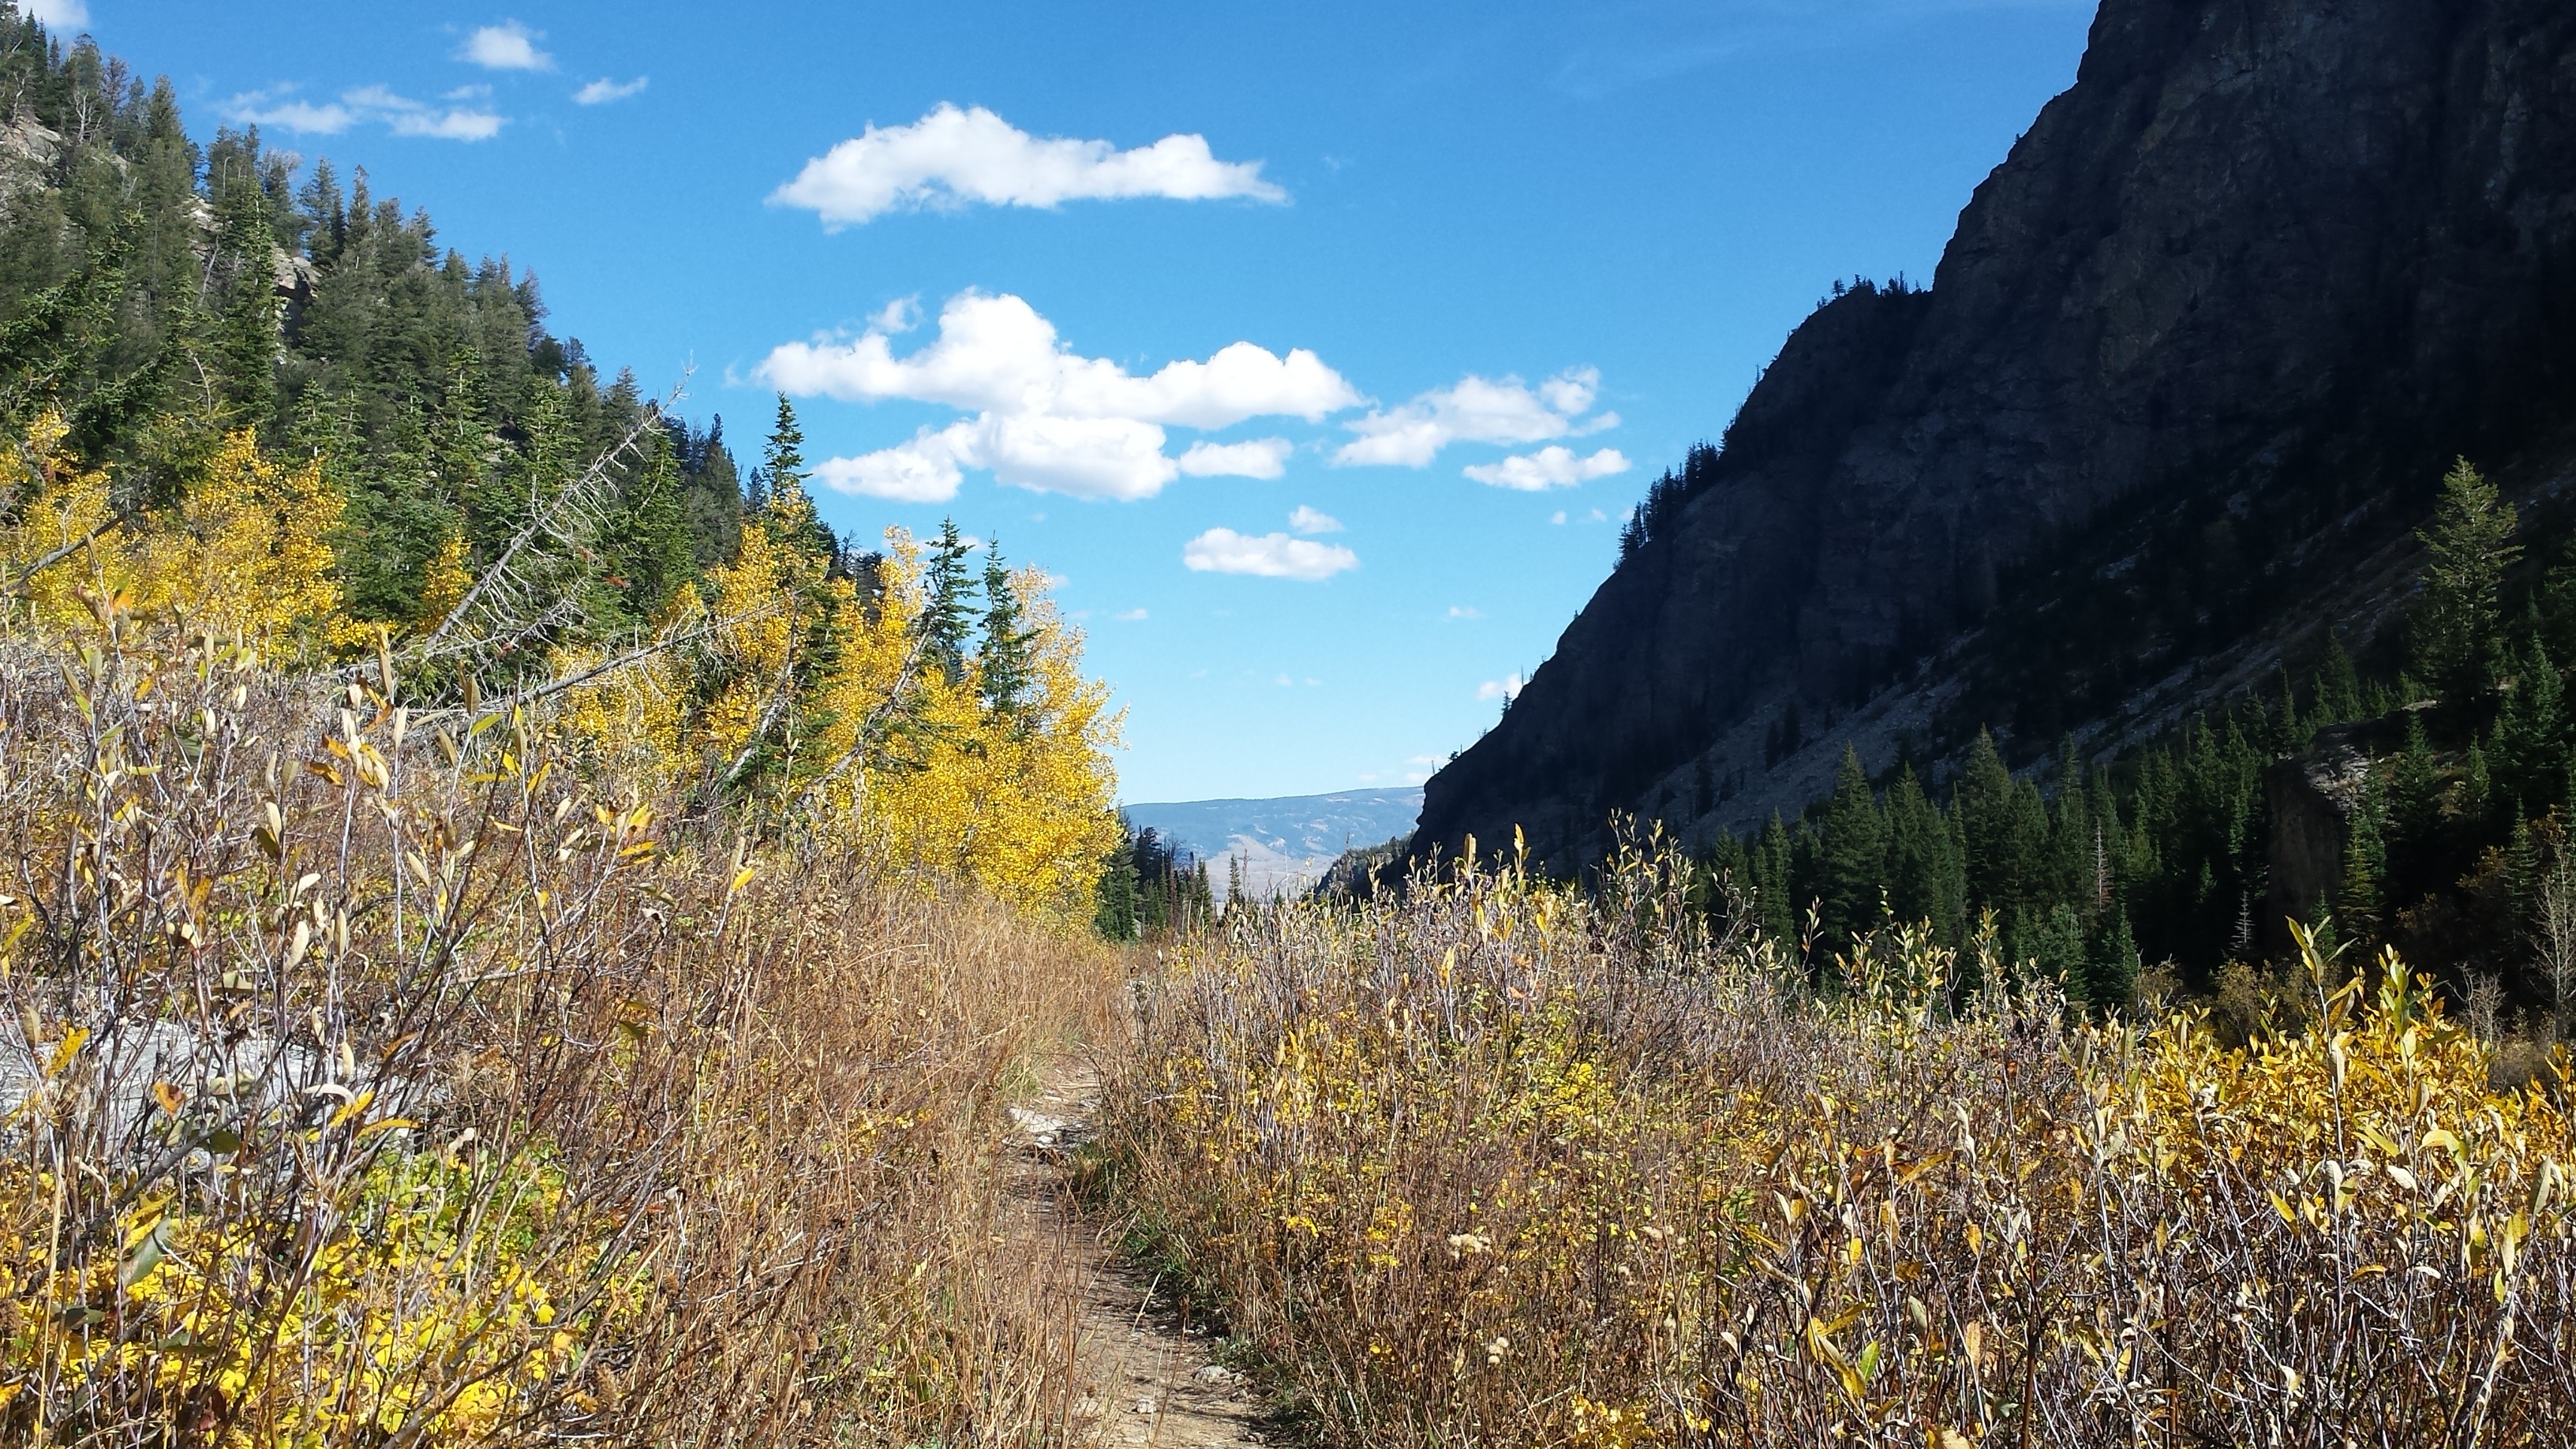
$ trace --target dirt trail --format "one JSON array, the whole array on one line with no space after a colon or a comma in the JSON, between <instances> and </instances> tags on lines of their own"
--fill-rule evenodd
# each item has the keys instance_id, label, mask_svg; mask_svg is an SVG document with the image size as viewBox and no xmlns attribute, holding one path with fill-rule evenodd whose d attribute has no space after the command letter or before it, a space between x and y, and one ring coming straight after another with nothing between
<instances>
[{"instance_id":1,"label":"dirt trail","mask_svg":"<svg viewBox=\"0 0 2576 1449\"><path fill-rule=\"evenodd\" d=\"M1024 1209L1028 1252L1061 1256L1078 1299L1077 1361L1086 1390L1073 1409L1078 1422L1101 1449L1228 1449L1264 1445L1258 1405L1243 1378L1210 1361L1211 1337L1184 1324L1170 1294L1119 1256L1112 1239L1118 1227L1076 1210L1070 1190L1070 1150L1091 1137L1098 1110L1098 1080L1085 1062L1062 1058L1048 1065L1037 1099L1011 1111L1013 1146L1018 1149L1014 1186Z\"/></svg>"}]
</instances>

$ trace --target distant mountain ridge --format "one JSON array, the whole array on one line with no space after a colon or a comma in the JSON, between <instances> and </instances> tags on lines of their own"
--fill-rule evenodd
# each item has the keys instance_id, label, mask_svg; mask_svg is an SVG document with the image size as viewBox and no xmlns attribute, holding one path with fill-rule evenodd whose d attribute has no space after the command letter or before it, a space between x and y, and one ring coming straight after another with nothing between
<instances>
[{"instance_id":1,"label":"distant mountain ridge","mask_svg":"<svg viewBox=\"0 0 2576 1449\"><path fill-rule=\"evenodd\" d=\"M2332 628L2363 653L2403 605L2413 542L2447 463L2465 453L2525 499L2557 492L2576 455L2576 7L2560 0L2105 0L2074 86L2052 101L1969 203L1930 286L1841 289L1790 337L1712 453L1653 498L1636 540L1496 727L1428 783L1417 852L1527 832L1533 850L1559 871L1599 858L1614 811L1662 821L1688 840L1798 810L1825 792L1846 741L1874 774L1906 756L1937 777L1989 726L2018 766L2070 735L2094 755L2311 664Z\"/></svg>"},{"instance_id":2,"label":"distant mountain ridge","mask_svg":"<svg viewBox=\"0 0 2576 1449\"><path fill-rule=\"evenodd\" d=\"M1222 890L1228 857L1243 860L1246 893L1258 897L1278 890L1291 893L1313 885L1346 848L1379 845L1412 831L1424 797L1420 788L1350 791L1297 797L1142 803L1125 806L1122 812L1137 829L1152 828L1165 840L1210 863L1211 877Z\"/></svg>"}]
</instances>

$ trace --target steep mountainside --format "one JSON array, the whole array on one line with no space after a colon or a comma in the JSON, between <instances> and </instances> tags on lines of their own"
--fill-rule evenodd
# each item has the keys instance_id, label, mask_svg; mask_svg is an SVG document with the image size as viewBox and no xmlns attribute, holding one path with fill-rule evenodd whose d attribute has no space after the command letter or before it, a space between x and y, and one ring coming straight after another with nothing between
<instances>
[{"instance_id":1,"label":"steep mountainside","mask_svg":"<svg viewBox=\"0 0 2576 1449\"><path fill-rule=\"evenodd\" d=\"M1515 824L1561 870L1597 852L1614 809L1665 820L1686 834L1749 824L1820 794L1847 738L1877 770L1904 751L1938 764L1988 725L2024 760L2072 732L2092 748L2152 727L2322 645L2325 619L2360 649L2394 597L2383 580L2451 456L2466 453L2528 493L2576 456L2555 425L2576 418L2576 7L2550 0L2105 0L2079 73L1973 197L1928 292L1864 286L1836 296L1793 334L1704 467L1695 466L1496 728L1429 783L1419 845L1505 839Z\"/></svg>"}]
</instances>

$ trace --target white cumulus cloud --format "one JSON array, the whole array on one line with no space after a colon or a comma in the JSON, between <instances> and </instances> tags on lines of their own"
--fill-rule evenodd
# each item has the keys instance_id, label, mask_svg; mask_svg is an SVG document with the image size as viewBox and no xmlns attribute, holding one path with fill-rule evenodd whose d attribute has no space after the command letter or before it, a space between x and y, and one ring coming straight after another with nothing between
<instances>
[{"instance_id":1,"label":"white cumulus cloud","mask_svg":"<svg viewBox=\"0 0 2576 1449\"><path fill-rule=\"evenodd\" d=\"M1143 607L1138 607L1131 610L1115 613L1110 616L1113 620L1125 622L1136 622L1143 621L1149 618L1149 611Z\"/></svg>"},{"instance_id":2,"label":"white cumulus cloud","mask_svg":"<svg viewBox=\"0 0 2576 1449\"><path fill-rule=\"evenodd\" d=\"M451 109L442 112L427 111L400 113L388 118L388 123L397 135L473 142L492 139L504 125L504 118L487 111Z\"/></svg>"},{"instance_id":3,"label":"white cumulus cloud","mask_svg":"<svg viewBox=\"0 0 2576 1449\"><path fill-rule=\"evenodd\" d=\"M964 109L944 102L912 125L868 128L862 136L842 141L772 193L771 202L815 211L828 228L865 223L889 211L908 209L955 210L974 204L1052 209L1067 200L1154 197L1189 199L1245 198L1276 203L1287 201L1286 191L1260 177L1262 162L1219 162L1200 134L1171 134L1149 146L1121 151L1107 141L1032 137L985 108Z\"/></svg>"},{"instance_id":4,"label":"white cumulus cloud","mask_svg":"<svg viewBox=\"0 0 2576 1449\"><path fill-rule=\"evenodd\" d=\"M1515 672L1500 680L1485 681L1478 686L1476 696L1479 700L1514 699L1520 693L1524 683L1523 677Z\"/></svg>"},{"instance_id":5,"label":"white cumulus cloud","mask_svg":"<svg viewBox=\"0 0 2576 1449\"><path fill-rule=\"evenodd\" d=\"M1532 387L1509 375L1497 381L1470 374L1453 387L1426 392L1400 407L1376 410L1347 425L1358 437L1335 452L1335 465L1426 466L1443 447L1453 442L1524 444L1598 431L1618 424L1615 412L1585 417L1597 395L1599 376L1596 368L1571 369Z\"/></svg>"},{"instance_id":6,"label":"white cumulus cloud","mask_svg":"<svg viewBox=\"0 0 2576 1449\"><path fill-rule=\"evenodd\" d=\"M1190 570L1317 582L1358 566L1358 556L1346 547L1297 538L1283 532L1249 537L1221 527L1213 528L1190 540L1184 547L1183 561Z\"/></svg>"},{"instance_id":7,"label":"white cumulus cloud","mask_svg":"<svg viewBox=\"0 0 2576 1449\"><path fill-rule=\"evenodd\" d=\"M290 87L279 87L239 94L223 105L225 116L234 122L284 128L301 133L336 135L359 123L381 124L401 136L468 141L485 141L498 134L508 119L491 111L467 105L426 103L400 94L383 85L368 85L345 90L337 100L319 104L294 98Z\"/></svg>"},{"instance_id":8,"label":"white cumulus cloud","mask_svg":"<svg viewBox=\"0 0 2576 1449\"><path fill-rule=\"evenodd\" d=\"M575 92L572 98L577 105L594 106L630 98L645 91L649 84L649 76L639 76L630 81L619 82L607 77L601 77L585 84Z\"/></svg>"},{"instance_id":9,"label":"white cumulus cloud","mask_svg":"<svg viewBox=\"0 0 2576 1449\"><path fill-rule=\"evenodd\" d=\"M553 58L535 45L541 35L514 19L478 28L470 34L457 58L491 70L543 71L553 68Z\"/></svg>"},{"instance_id":10,"label":"white cumulus cloud","mask_svg":"<svg viewBox=\"0 0 2576 1449\"><path fill-rule=\"evenodd\" d=\"M90 14L85 0L24 0L20 8L25 15L54 30L77 29L90 24Z\"/></svg>"},{"instance_id":11,"label":"white cumulus cloud","mask_svg":"<svg viewBox=\"0 0 2576 1449\"><path fill-rule=\"evenodd\" d=\"M1291 530L1299 534L1314 535L1344 531L1344 524L1332 516L1307 505L1300 505L1290 514L1289 523Z\"/></svg>"},{"instance_id":12,"label":"white cumulus cloud","mask_svg":"<svg viewBox=\"0 0 2576 1449\"><path fill-rule=\"evenodd\" d=\"M1176 462L1181 474L1200 477L1232 476L1266 480L1281 477L1294 446L1286 439L1269 438L1229 444L1221 444L1202 441L1193 444Z\"/></svg>"},{"instance_id":13,"label":"white cumulus cloud","mask_svg":"<svg viewBox=\"0 0 2576 1449\"><path fill-rule=\"evenodd\" d=\"M1541 491L1556 487L1565 487L1627 471L1633 465L1619 450L1606 448L1582 457L1562 445L1551 445L1532 454L1508 456L1499 463L1467 466L1462 473L1471 480L1520 491Z\"/></svg>"},{"instance_id":14,"label":"white cumulus cloud","mask_svg":"<svg viewBox=\"0 0 2576 1449\"><path fill-rule=\"evenodd\" d=\"M269 92L251 92L234 98L224 106L228 118L237 122L286 129L306 134L335 135L344 131L358 119L353 109L336 102L317 104L305 101L280 98Z\"/></svg>"},{"instance_id":15,"label":"white cumulus cloud","mask_svg":"<svg viewBox=\"0 0 2576 1449\"><path fill-rule=\"evenodd\" d=\"M1267 415L1317 420L1360 401L1355 389L1311 351L1296 348L1283 357L1246 341L1230 344L1205 361L1179 360L1140 378L1112 360L1080 357L1063 344L1052 325L1020 297L967 292L950 299L940 313L937 339L905 356L895 355L890 338L910 322L903 309L882 311L856 341L795 342L774 348L759 370L786 393L863 402L905 400L945 405L974 415L874 454L829 460L815 472L839 489L906 501L938 501L953 495L965 468L989 469L1003 483L1088 498L1138 499L1151 496L1183 473L1275 477L1289 450L1285 440L1196 445L1177 460L1165 453L1166 425L1209 431Z\"/></svg>"}]
</instances>

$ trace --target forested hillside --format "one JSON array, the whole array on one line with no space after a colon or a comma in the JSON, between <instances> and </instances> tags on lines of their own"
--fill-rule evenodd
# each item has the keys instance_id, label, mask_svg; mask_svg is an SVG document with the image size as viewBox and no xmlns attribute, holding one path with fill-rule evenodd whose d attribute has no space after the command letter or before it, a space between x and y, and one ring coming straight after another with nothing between
<instances>
[{"instance_id":1,"label":"forested hillside","mask_svg":"<svg viewBox=\"0 0 2576 1449\"><path fill-rule=\"evenodd\" d=\"M0 480L0 552L14 567L9 588L39 620L77 621L85 588L153 617L221 621L327 669L380 653L415 703L482 711L555 700L605 767L774 824L799 821L870 795L870 828L896 849L1030 904L1087 920L1095 881L1117 841L1104 747L1115 728L1037 574L969 555L957 533L861 549L822 524L807 493L800 426L781 397L756 465L744 470L719 418L697 427L625 371L605 379L579 342L554 333L534 275L441 246L428 214L372 193L366 176L267 149L254 129L192 141L167 79L147 84L85 41L70 46L14 13L0 27L0 346L0 426L18 445Z\"/></svg>"},{"instance_id":2,"label":"forested hillside","mask_svg":"<svg viewBox=\"0 0 2576 1449\"><path fill-rule=\"evenodd\" d=\"M225 131L203 149L189 138L167 79L148 85L86 43L67 48L21 17L0 45L0 104L14 120L0 139L0 408L11 434L23 435L43 409L62 413L67 450L115 472L121 508L169 503L233 430L249 430L264 448L318 458L349 503L334 541L354 616L410 626L426 616L433 566L461 545L463 561L492 557L529 512L528 500L626 439L654 410L631 374L603 379L578 342L553 336L535 276L441 247L428 214L372 194L363 171L345 179L326 158L302 168L249 131ZM588 604L623 623L649 620L696 571L732 556L745 500L720 422L700 432L674 415L617 455L605 577L619 580Z\"/></svg>"},{"instance_id":3,"label":"forested hillside","mask_svg":"<svg viewBox=\"0 0 2576 1449\"><path fill-rule=\"evenodd\" d=\"M0 1443L214 1445L1067 1443L1073 1338L1046 1280L1003 1270L1002 1108L1040 1054L1109 1023L1118 964L1092 937L1100 876L1120 841L1109 753L1119 724L1040 575L944 531L855 547L817 517L793 409L766 398L758 463L551 329L534 277L442 247L428 216L243 132L192 140L167 81L145 84L86 41L69 45L0 4L0 777Z\"/></svg>"},{"instance_id":4,"label":"forested hillside","mask_svg":"<svg viewBox=\"0 0 2576 1449\"><path fill-rule=\"evenodd\" d=\"M2532 550L2518 509L2464 463L2453 469L2420 541L2431 562L2377 659L2360 665L2328 629L2322 658L2140 747L2089 757L2070 736L2037 768L2011 770L1991 733L1974 738L1962 767L1933 780L1909 758L1874 779L1846 744L1833 792L1746 835L1721 829L1701 848L1714 909L1823 964L1887 925L1922 925L1943 946L2029 964L2098 1011L2129 1010L2147 995L2218 994L2243 1025L2292 990L2253 964L2287 956L2292 919L2353 947L2393 944L2459 991L2553 1031L2576 1000L2576 852L2567 841L2576 737L2559 660L2576 652L2576 539L2561 534Z\"/></svg>"}]
</instances>

